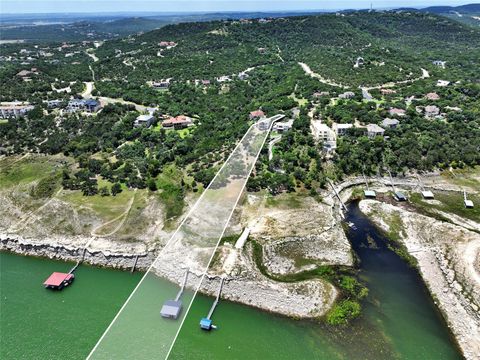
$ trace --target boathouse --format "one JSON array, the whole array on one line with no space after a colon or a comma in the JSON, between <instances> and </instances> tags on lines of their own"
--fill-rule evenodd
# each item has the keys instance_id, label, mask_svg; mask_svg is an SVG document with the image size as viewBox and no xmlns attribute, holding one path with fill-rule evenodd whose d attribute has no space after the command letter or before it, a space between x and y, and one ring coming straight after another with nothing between
<instances>
[{"instance_id":1,"label":"boathouse","mask_svg":"<svg viewBox=\"0 0 480 360\"><path fill-rule=\"evenodd\" d=\"M55 272L50 275L50 277L43 283L45 287L46 288L60 290L72 283L75 277L73 273L65 273Z\"/></svg>"}]
</instances>

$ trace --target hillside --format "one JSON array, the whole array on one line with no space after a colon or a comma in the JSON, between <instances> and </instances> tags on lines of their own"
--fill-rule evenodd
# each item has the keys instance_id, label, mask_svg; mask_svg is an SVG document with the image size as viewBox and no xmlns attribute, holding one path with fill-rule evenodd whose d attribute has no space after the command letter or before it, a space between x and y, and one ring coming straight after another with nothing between
<instances>
[{"instance_id":1,"label":"hillside","mask_svg":"<svg viewBox=\"0 0 480 360\"><path fill-rule=\"evenodd\" d=\"M131 187L169 190L174 198L182 198L187 191L197 191L207 184L232 147L252 122L248 117L249 112L261 108L266 115L283 113L294 120L292 131L283 135L268 154L266 149L249 189L269 188L273 192L307 189L313 192L325 184L325 177L336 178L363 172L374 173L388 168L397 173L414 170L429 171L440 168L472 166L479 163L479 103L480 31L429 13L406 12L358 13L303 16L265 20L195 22L170 25L144 34L108 41L96 48L90 43L23 49L25 45L4 46L1 79L3 101L26 100L41 107L24 118L8 120L0 128L3 152L9 154L30 151L73 156L81 169L67 168L64 178L64 186L83 190L86 195L98 191L97 183L88 179L94 176L107 181L107 188L116 182ZM60 98L66 103L73 94L97 98L105 108L96 115L47 109L42 100ZM336 151L329 151L329 136L322 138L312 129L318 120L333 130L339 124L352 124L349 136L334 136ZM396 118L402 126L385 129L385 137L365 134L366 126L381 125L388 116ZM165 129L162 123L166 118L184 115L192 118L193 126L180 130ZM135 117L148 107L156 108L154 124L149 129L133 126ZM166 167L173 165L180 171L181 181L177 178L173 184L161 180ZM17 81L19 71L25 69L28 62L38 70L24 82ZM165 90L154 89L152 83L163 80L167 83ZM341 94L348 90L352 91L351 99L342 99ZM442 60L446 66L433 65L434 60ZM448 86L437 86L439 81L448 81ZM359 87L364 87L369 95L363 94Z\"/></svg>"}]
</instances>

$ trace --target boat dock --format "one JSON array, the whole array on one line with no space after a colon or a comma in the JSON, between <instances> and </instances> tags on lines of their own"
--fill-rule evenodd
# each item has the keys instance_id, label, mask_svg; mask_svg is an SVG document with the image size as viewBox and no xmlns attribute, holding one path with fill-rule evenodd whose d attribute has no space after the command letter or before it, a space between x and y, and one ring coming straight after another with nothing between
<instances>
[{"instance_id":1,"label":"boat dock","mask_svg":"<svg viewBox=\"0 0 480 360\"><path fill-rule=\"evenodd\" d=\"M210 309L209 313L208 313L207 317L201 319L200 324L201 329L209 331L212 329L216 329L216 327L212 322L211 318L214 312L217 305L218 305L225 278L223 277L222 276L220 285L217 294L216 298Z\"/></svg>"},{"instance_id":2,"label":"boat dock","mask_svg":"<svg viewBox=\"0 0 480 360\"><path fill-rule=\"evenodd\" d=\"M391 186L393 190L393 196L395 200L400 202L405 201L407 201L407 197L403 192L399 191L396 190L395 187L392 175L390 171L391 170L387 170L390 178L391 184Z\"/></svg>"},{"instance_id":3,"label":"boat dock","mask_svg":"<svg viewBox=\"0 0 480 360\"><path fill-rule=\"evenodd\" d=\"M160 313L163 318L177 319L181 311L182 307L182 302L180 299L183 293L186 286L189 272L189 269L187 269L184 278L183 282L180 289L177 294L174 300L167 300L163 305Z\"/></svg>"},{"instance_id":4,"label":"boat dock","mask_svg":"<svg viewBox=\"0 0 480 360\"><path fill-rule=\"evenodd\" d=\"M364 190L364 194L365 198L376 198L376 193L375 191L370 189L368 181L363 171L362 173L366 186L366 190Z\"/></svg>"},{"instance_id":5,"label":"boat dock","mask_svg":"<svg viewBox=\"0 0 480 360\"><path fill-rule=\"evenodd\" d=\"M465 190L464 191L464 204L466 208L474 208L474 204L472 200L470 200L467 198L467 194Z\"/></svg>"},{"instance_id":6,"label":"boat dock","mask_svg":"<svg viewBox=\"0 0 480 360\"><path fill-rule=\"evenodd\" d=\"M69 285L74 281L75 277L74 273L78 267L83 261L86 253L86 247L83 251L82 258L72 267L68 273L54 272L45 280L43 284L45 288L50 289L57 290L61 290L65 287Z\"/></svg>"}]
</instances>

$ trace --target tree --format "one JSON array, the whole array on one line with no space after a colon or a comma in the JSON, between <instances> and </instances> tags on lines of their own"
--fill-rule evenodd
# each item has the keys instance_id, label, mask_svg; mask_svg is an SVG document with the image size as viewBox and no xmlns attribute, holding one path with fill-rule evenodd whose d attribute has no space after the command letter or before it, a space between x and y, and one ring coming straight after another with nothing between
<instances>
[{"instance_id":1,"label":"tree","mask_svg":"<svg viewBox=\"0 0 480 360\"><path fill-rule=\"evenodd\" d=\"M112 196L116 196L118 193L122 192L122 188L120 183L117 182L113 184L111 188L111 192Z\"/></svg>"}]
</instances>

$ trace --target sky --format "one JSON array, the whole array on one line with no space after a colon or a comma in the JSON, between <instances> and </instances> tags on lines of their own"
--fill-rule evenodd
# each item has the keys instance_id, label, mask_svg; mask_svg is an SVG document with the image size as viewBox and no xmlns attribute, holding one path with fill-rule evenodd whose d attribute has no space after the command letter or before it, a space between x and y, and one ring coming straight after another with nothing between
<instances>
[{"instance_id":1,"label":"sky","mask_svg":"<svg viewBox=\"0 0 480 360\"><path fill-rule=\"evenodd\" d=\"M256 1L246 0L174 0L52 0L0 0L0 13L88 13L111 12L194 12L231 11L247 11L326 10L369 8L372 2L374 8L411 7L422 7L434 5L461 5L469 2L466 0L335 0L318 0L314 1L294 0L290 1L278 0L260 0Z\"/></svg>"}]
</instances>

